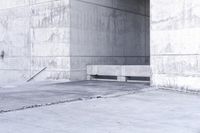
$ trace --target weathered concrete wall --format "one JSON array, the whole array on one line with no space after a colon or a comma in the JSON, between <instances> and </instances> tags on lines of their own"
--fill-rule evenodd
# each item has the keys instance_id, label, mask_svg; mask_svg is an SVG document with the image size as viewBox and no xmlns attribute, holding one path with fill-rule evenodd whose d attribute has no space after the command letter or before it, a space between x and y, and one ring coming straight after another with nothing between
<instances>
[{"instance_id":1,"label":"weathered concrete wall","mask_svg":"<svg viewBox=\"0 0 200 133\"><path fill-rule=\"evenodd\" d=\"M98 64L113 65L135 65L149 64L149 59L150 55L149 50L149 0L93 0L5 0L0 0L0 52L5 51L5 57L0 59L0 83L5 82L24 81L45 67L48 69L46 70L34 80L61 79L68 79L77 80L86 79L86 65Z\"/></svg>"},{"instance_id":2,"label":"weathered concrete wall","mask_svg":"<svg viewBox=\"0 0 200 133\"><path fill-rule=\"evenodd\" d=\"M56 79L69 79L70 61L69 53L70 43L70 25L69 0L58 0L43 2L45 0L39 0L41 1L32 2L31 9L31 25L30 29L31 39L32 55L31 66L31 73L33 74L45 67L47 67L47 70L38 77L36 78L37 80Z\"/></svg>"},{"instance_id":3,"label":"weathered concrete wall","mask_svg":"<svg viewBox=\"0 0 200 133\"><path fill-rule=\"evenodd\" d=\"M71 0L71 44L70 48L71 62L71 73L70 78L73 80L82 79L86 79L86 65L99 65L97 64L106 65L126 65L124 64L131 65L135 64L140 65L145 64L149 64L149 48L149 7L149 0L84 0Z\"/></svg>"},{"instance_id":4,"label":"weathered concrete wall","mask_svg":"<svg viewBox=\"0 0 200 133\"><path fill-rule=\"evenodd\" d=\"M199 56L200 50L200 2L197 0L152 0L151 3L151 64L153 72L152 80L152 84L158 86L172 87L176 87L184 89L200 89L200 54Z\"/></svg>"},{"instance_id":5,"label":"weathered concrete wall","mask_svg":"<svg viewBox=\"0 0 200 133\"><path fill-rule=\"evenodd\" d=\"M44 67L47 67L47 70L39 76L36 80L56 79L63 79L69 78L69 67L70 63L69 58L69 24L69 0L28 0L0 0L0 54L3 50L5 53L5 58L0 60L0 83L6 82L23 81L27 80L29 78Z\"/></svg>"},{"instance_id":6,"label":"weathered concrete wall","mask_svg":"<svg viewBox=\"0 0 200 133\"><path fill-rule=\"evenodd\" d=\"M23 79L27 79L30 75L30 61L31 51L29 43L29 37L28 39L29 33L29 29L30 25L29 16L30 13L28 4L30 4L26 1L12 0L5 1L1 0L0 9L0 54L3 50L5 53L5 57L4 59L0 58L0 80L1 82L5 82L9 81L10 82Z\"/></svg>"}]
</instances>

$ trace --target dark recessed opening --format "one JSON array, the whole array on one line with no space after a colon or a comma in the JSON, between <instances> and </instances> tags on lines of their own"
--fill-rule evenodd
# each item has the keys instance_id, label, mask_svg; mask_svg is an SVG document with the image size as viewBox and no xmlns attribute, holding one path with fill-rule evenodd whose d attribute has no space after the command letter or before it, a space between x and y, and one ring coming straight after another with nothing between
<instances>
[{"instance_id":1,"label":"dark recessed opening","mask_svg":"<svg viewBox=\"0 0 200 133\"><path fill-rule=\"evenodd\" d=\"M104 79L117 80L117 76L112 76L98 75L92 75L92 78L99 79Z\"/></svg>"},{"instance_id":2,"label":"dark recessed opening","mask_svg":"<svg viewBox=\"0 0 200 133\"><path fill-rule=\"evenodd\" d=\"M150 81L150 77L127 77L127 80L131 80L140 81Z\"/></svg>"}]
</instances>

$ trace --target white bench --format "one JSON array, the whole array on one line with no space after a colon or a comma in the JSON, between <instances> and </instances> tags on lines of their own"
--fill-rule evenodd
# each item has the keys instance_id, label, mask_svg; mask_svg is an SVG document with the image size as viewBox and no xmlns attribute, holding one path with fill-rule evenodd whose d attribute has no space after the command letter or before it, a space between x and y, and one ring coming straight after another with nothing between
<instances>
[{"instance_id":1,"label":"white bench","mask_svg":"<svg viewBox=\"0 0 200 133\"><path fill-rule=\"evenodd\" d=\"M119 81L124 81L126 82L129 77L140 77L149 78L151 77L151 73L150 66L148 65L88 65L87 68L87 79L90 80L96 79L98 77L112 77L110 78L117 77L115 78Z\"/></svg>"}]
</instances>

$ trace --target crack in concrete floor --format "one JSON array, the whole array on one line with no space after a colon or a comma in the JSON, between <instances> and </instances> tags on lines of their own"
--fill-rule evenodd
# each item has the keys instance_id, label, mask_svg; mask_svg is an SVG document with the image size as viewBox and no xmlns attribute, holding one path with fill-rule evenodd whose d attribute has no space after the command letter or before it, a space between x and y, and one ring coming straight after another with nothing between
<instances>
[{"instance_id":1,"label":"crack in concrete floor","mask_svg":"<svg viewBox=\"0 0 200 133\"><path fill-rule=\"evenodd\" d=\"M5 113L22 110L41 107L54 105L64 103L77 101L93 99L98 98L107 98L116 97L133 94L134 93L139 93L147 90L149 91L150 89L148 85L149 84L137 83L131 83L115 82L93 81L81 81L77 82L57 83L44 83L26 84L14 87L7 89L0 89L0 114Z\"/></svg>"}]
</instances>

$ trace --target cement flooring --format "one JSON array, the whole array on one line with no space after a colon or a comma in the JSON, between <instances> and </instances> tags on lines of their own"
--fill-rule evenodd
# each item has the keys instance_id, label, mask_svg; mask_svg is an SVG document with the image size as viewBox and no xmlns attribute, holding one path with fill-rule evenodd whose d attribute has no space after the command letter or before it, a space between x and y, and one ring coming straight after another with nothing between
<instances>
[{"instance_id":1,"label":"cement flooring","mask_svg":"<svg viewBox=\"0 0 200 133\"><path fill-rule=\"evenodd\" d=\"M78 82L61 82L57 83L53 82L29 83L14 86L10 85L8 86L4 86L0 88L0 113L8 112L30 108L52 105L61 103L68 102L76 101L86 99L99 98L113 96L122 95L126 94L139 92L149 87L147 84L135 83L112 82L95 81L82 81Z\"/></svg>"},{"instance_id":2,"label":"cement flooring","mask_svg":"<svg viewBox=\"0 0 200 133\"><path fill-rule=\"evenodd\" d=\"M199 104L200 96L198 95L193 95L171 91L157 90L152 89L152 90L145 91L138 93L113 97L78 101L42 107L23 110L0 114L0 132L3 133L71 133L200 133L200 102ZM111 84L103 83L102 88L107 88ZM93 89L98 88L96 85L90 88ZM84 82L87 86L92 83ZM132 88L131 85L126 85ZM116 87L110 87L114 89Z\"/></svg>"}]
</instances>

